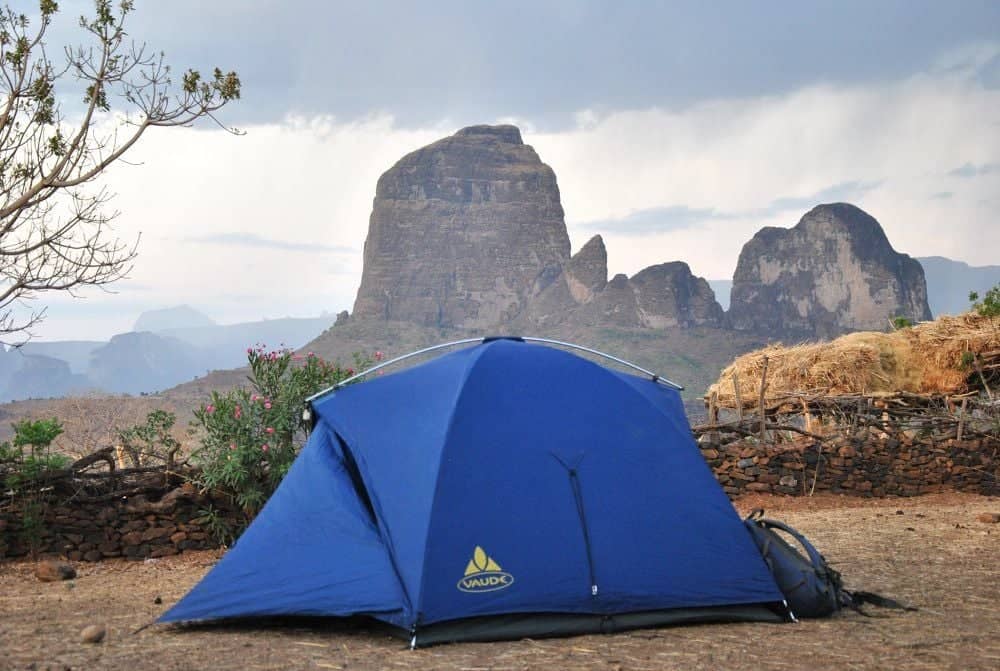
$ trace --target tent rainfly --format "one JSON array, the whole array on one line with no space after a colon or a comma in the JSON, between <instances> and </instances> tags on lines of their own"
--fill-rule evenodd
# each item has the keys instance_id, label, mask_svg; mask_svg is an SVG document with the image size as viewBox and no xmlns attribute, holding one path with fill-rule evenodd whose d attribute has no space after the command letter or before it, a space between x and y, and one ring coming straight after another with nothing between
<instances>
[{"instance_id":1,"label":"tent rainfly","mask_svg":"<svg viewBox=\"0 0 1000 671\"><path fill-rule=\"evenodd\" d=\"M615 371L563 350L515 338L496 338L363 383L338 388L312 402L314 430L280 487L232 549L160 622L182 622L262 616L368 616L385 623L416 646L443 642L562 635L704 621L787 621L790 616L783 597L744 526L694 444L678 392L654 378Z\"/></svg>"}]
</instances>

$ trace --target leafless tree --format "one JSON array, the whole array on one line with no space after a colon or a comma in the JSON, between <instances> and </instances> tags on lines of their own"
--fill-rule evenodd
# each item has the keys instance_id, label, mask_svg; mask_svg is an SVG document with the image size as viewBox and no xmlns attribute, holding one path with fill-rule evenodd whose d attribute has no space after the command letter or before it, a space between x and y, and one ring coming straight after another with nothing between
<instances>
[{"instance_id":1,"label":"leafless tree","mask_svg":"<svg viewBox=\"0 0 1000 671\"><path fill-rule=\"evenodd\" d=\"M114 236L109 226L118 213L108 207L112 195L98 180L103 171L122 157L150 127L186 126L203 117L219 123L214 113L241 95L238 74L215 69L210 78L188 69L175 86L162 54L155 54L128 39L123 25L133 9L133 0L96 0L93 15L79 20L86 44L62 48L60 58L51 54L44 38L59 7L54 0L39 0L37 14L30 18L4 5L0 11L0 190L0 342L14 344L30 337L31 327L44 317L45 309L34 309L33 303L42 292L73 291L86 286L105 286L128 275L135 259L138 240L124 241Z\"/></svg>"}]
</instances>

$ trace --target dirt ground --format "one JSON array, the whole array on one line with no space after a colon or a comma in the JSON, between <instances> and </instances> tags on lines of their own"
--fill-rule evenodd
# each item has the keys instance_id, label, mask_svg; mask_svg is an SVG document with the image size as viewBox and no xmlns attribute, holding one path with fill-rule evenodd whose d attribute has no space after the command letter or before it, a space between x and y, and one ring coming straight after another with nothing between
<instances>
[{"instance_id":1,"label":"dirt ground","mask_svg":"<svg viewBox=\"0 0 1000 671\"><path fill-rule=\"evenodd\" d=\"M651 669L808 669L812 671L866 669L1000 669L1000 525L976 521L979 513L1000 511L1000 499L966 494L936 494L917 498L876 500L826 496L813 498L752 497L737 503L742 512L759 505L805 532L844 575L848 587L879 592L918 606L919 612L879 611L880 618L848 613L831 619L782 625L754 624L703 625L635 631L623 634L556 639L446 645L410 652L401 641L375 631L321 621L193 628L154 626L133 634L180 598L213 564L220 553L202 552L143 562L112 561L79 565L76 581L40 584L33 576L31 562L0 563L0 669L406 669L487 670L554 669L634 670ZM79 631L94 623L107 625L108 637L98 645L79 643Z\"/></svg>"}]
</instances>

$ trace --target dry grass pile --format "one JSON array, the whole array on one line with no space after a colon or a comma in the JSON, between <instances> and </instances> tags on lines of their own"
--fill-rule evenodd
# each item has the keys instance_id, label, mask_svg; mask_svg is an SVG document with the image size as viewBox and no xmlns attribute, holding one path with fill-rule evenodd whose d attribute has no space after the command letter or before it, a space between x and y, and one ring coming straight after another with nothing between
<instances>
[{"instance_id":1,"label":"dry grass pile","mask_svg":"<svg viewBox=\"0 0 1000 671\"><path fill-rule=\"evenodd\" d=\"M957 394L969 391L982 383L976 364L988 378L1000 371L1000 320L968 313L957 317L946 317L889 333L861 332L845 335L830 342L801 344L792 346L773 345L741 356L722 372L718 381L708 389L708 395L716 394L716 403L721 407L736 408L738 379L740 402L746 408L757 407L765 361L767 365L765 400L771 402L793 395L876 395L903 392Z\"/></svg>"}]
</instances>

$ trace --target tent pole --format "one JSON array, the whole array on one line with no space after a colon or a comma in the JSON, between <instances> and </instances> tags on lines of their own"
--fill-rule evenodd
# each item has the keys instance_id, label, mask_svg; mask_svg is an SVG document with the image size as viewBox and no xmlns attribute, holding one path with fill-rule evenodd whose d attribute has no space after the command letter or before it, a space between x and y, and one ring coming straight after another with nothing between
<instances>
[{"instance_id":1,"label":"tent pole","mask_svg":"<svg viewBox=\"0 0 1000 671\"><path fill-rule=\"evenodd\" d=\"M358 373L336 384L322 390L305 399L307 407L315 400L330 393L347 384L383 368L410 358L442 349L466 344L479 343L494 338L484 337L477 337L440 344L415 351L383 362ZM542 343L556 345L589 353L608 359L649 376L654 381L681 391L684 387L637 365L609 354L583 346L563 341L536 337L521 337L512 339L528 342Z\"/></svg>"},{"instance_id":2,"label":"tent pole","mask_svg":"<svg viewBox=\"0 0 1000 671\"><path fill-rule=\"evenodd\" d=\"M383 362L358 373L320 391L305 399L307 405L319 398L353 381L368 375L380 369L407 359L441 349L465 344L478 343L483 341L486 337L480 337L461 340L440 344L415 351Z\"/></svg>"},{"instance_id":3,"label":"tent pole","mask_svg":"<svg viewBox=\"0 0 1000 671\"><path fill-rule=\"evenodd\" d=\"M672 381L632 363L609 354L593 349L572 343L544 338L532 337L523 337L521 339L527 342L534 342L552 344L587 352L596 355L600 356L650 376L654 382L658 382L671 387L679 391L683 391L684 387Z\"/></svg>"}]
</instances>

